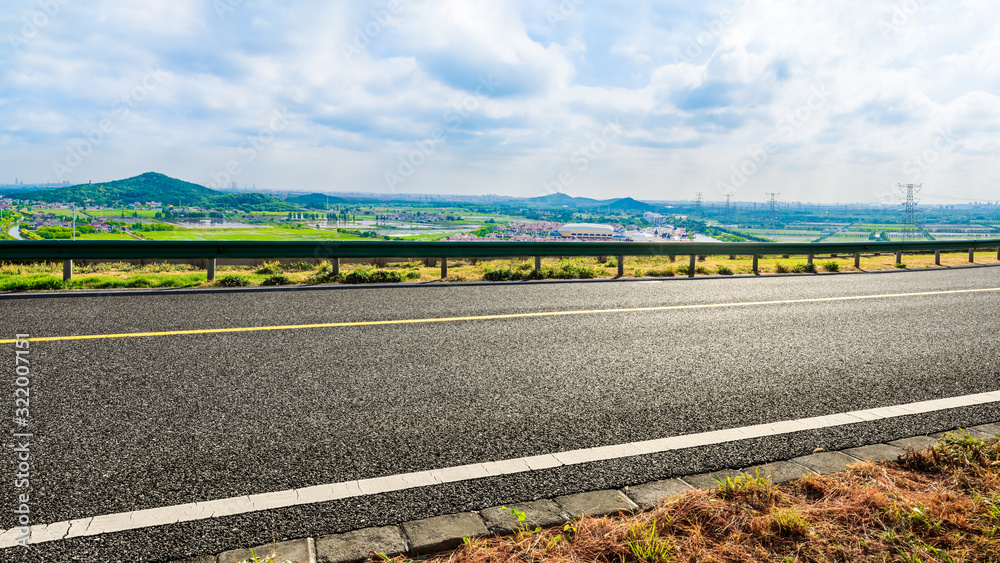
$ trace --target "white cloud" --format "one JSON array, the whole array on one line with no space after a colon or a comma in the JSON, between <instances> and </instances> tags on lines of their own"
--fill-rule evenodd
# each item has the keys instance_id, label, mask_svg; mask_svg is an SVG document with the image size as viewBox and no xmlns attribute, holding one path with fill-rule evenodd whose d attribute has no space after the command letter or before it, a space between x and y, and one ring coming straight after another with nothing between
<instances>
[{"instance_id":1,"label":"white cloud","mask_svg":"<svg viewBox=\"0 0 1000 563\"><path fill-rule=\"evenodd\" d=\"M783 198L868 200L871 193L907 178L908 164L933 145L942 128L953 131L954 141L921 176L939 192L970 186L969 198L987 199L985 178L994 178L1000 120L1000 5L984 0L948 4L883 1L797 4L776 0L720 0L704 4L635 2L604 5L581 2L559 22L545 14L560 8L557 2L534 4L495 0L383 1L345 4L300 0L279 5L247 0L220 16L208 2L158 0L133 5L106 0L92 7L71 3L25 35L25 23L39 8L26 0L0 17L7 44L0 54L0 135L5 148L0 161L10 177L52 181L52 162L103 119L114 119L115 129L67 179L77 181L159 170L202 183L278 110L286 107L295 118L236 180L273 188L386 190L385 172L440 127L444 135L431 156L398 188L405 191L535 193L611 120L619 119L624 132L571 186L578 195L689 199L697 191L709 192L747 157L745 152L796 122L766 163L740 189L747 199L762 199L764 191L781 190ZM140 87L151 68L167 77L132 104L126 117L111 106ZM805 119L794 119L818 89L829 94ZM484 92L483 79L495 85Z\"/></svg>"}]
</instances>

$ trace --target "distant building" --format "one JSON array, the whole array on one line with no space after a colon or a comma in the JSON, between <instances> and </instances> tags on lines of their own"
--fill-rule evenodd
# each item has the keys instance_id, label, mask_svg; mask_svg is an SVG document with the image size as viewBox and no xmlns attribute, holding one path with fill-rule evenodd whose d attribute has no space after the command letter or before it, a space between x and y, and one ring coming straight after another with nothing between
<instances>
[{"instance_id":1,"label":"distant building","mask_svg":"<svg viewBox=\"0 0 1000 563\"><path fill-rule=\"evenodd\" d=\"M561 226L557 231L561 237L568 238L573 238L587 240L613 240L615 233L614 229L611 225L583 223L571 223Z\"/></svg>"},{"instance_id":2,"label":"distant building","mask_svg":"<svg viewBox=\"0 0 1000 563\"><path fill-rule=\"evenodd\" d=\"M643 213L643 218L651 224L656 225L663 224L666 220L666 216L658 213L650 212Z\"/></svg>"}]
</instances>

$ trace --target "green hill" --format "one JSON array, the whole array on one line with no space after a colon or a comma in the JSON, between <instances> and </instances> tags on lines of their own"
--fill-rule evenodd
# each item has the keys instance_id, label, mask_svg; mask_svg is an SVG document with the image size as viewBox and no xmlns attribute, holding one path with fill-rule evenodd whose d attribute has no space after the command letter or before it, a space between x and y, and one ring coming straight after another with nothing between
<instances>
[{"instance_id":1,"label":"green hill","mask_svg":"<svg viewBox=\"0 0 1000 563\"><path fill-rule=\"evenodd\" d=\"M598 204L598 207L618 211L652 211L655 207L651 205L628 197L622 199L603 201Z\"/></svg>"},{"instance_id":2,"label":"green hill","mask_svg":"<svg viewBox=\"0 0 1000 563\"><path fill-rule=\"evenodd\" d=\"M218 209L238 209L245 212L258 211L269 211L276 212L299 211L302 206L285 202L271 195L255 192L244 192L242 193L226 193L208 198L206 206Z\"/></svg>"},{"instance_id":3,"label":"green hill","mask_svg":"<svg viewBox=\"0 0 1000 563\"><path fill-rule=\"evenodd\" d=\"M574 197L561 193L550 194L550 195L518 200L514 202L528 203L539 206L558 207L566 206L581 209L592 209L614 211L653 211L654 206L629 197L605 200L598 200L581 197Z\"/></svg>"},{"instance_id":4,"label":"green hill","mask_svg":"<svg viewBox=\"0 0 1000 563\"><path fill-rule=\"evenodd\" d=\"M24 192L21 197L35 201L57 202L72 202L82 205L88 200L93 204L105 206L115 203L128 204L135 202L157 201L173 205L200 205L206 203L210 197L222 195L222 193L199 185L183 181L153 172L148 172L135 177L103 183L83 184L62 188ZM18 193L10 193L9 197L17 197Z\"/></svg>"},{"instance_id":5,"label":"green hill","mask_svg":"<svg viewBox=\"0 0 1000 563\"><path fill-rule=\"evenodd\" d=\"M597 200L587 198L570 196L560 192L548 195L524 199L515 201L525 202L545 206L565 206L588 207L602 203Z\"/></svg>"}]
</instances>

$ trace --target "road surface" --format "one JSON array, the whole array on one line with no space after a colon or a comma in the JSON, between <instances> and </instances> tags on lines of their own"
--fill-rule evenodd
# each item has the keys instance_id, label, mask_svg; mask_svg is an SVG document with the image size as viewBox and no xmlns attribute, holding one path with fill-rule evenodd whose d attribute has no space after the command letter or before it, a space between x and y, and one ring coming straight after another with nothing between
<instances>
[{"instance_id":1,"label":"road surface","mask_svg":"<svg viewBox=\"0 0 1000 563\"><path fill-rule=\"evenodd\" d=\"M31 343L31 521L46 524L118 513L717 430L999 390L1000 268L971 268L912 272L650 281L166 292L0 297L0 341L24 334L42 340ZM81 558L164 561L289 538L312 536L507 503L788 458L822 447L834 449L1000 419L996 403L924 415L558 468L39 544L26 552L17 547L0 550L0 561L51 561ZM0 357L14 389L15 344L0 343ZM5 472L15 472L14 440L7 438ZM0 492L3 507L17 506L10 484ZM14 526L10 510L4 508L0 529ZM15 405L9 400L3 420L10 421Z\"/></svg>"}]
</instances>

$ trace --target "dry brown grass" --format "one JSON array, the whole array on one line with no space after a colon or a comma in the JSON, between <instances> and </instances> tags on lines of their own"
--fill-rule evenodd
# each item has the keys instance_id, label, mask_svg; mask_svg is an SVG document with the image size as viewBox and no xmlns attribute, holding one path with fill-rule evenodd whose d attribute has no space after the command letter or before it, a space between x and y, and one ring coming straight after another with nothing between
<instances>
[{"instance_id":1,"label":"dry brown grass","mask_svg":"<svg viewBox=\"0 0 1000 563\"><path fill-rule=\"evenodd\" d=\"M651 561L706 562L841 561L845 562L922 561L1000 561L1000 446L959 435L932 449L909 453L901 462L859 463L837 474L810 477L777 486L764 479L749 477L737 486L722 484L718 489L689 491L640 514L575 520L563 528L468 540L463 548L429 559L441 563L571 562L610 562Z\"/></svg>"}]
</instances>

